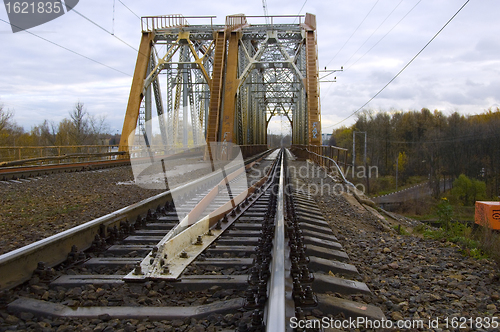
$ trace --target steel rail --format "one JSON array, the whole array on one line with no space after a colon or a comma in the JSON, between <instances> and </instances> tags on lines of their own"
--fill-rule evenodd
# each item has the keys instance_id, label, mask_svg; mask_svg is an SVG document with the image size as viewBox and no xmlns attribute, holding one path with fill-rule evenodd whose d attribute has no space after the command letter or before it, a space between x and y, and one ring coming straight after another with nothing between
<instances>
[{"instance_id":1,"label":"steel rail","mask_svg":"<svg viewBox=\"0 0 500 332\"><path fill-rule=\"evenodd\" d=\"M281 154L281 158L279 184L279 189L277 197L277 206L275 218L275 229L271 267L271 272L269 292L266 313L267 311L266 331L270 332L281 331L286 331L286 327L285 284L285 232L284 209L284 195L285 183L284 154L282 149Z\"/></svg>"},{"instance_id":2,"label":"steel rail","mask_svg":"<svg viewBox=\"0 0 500 332\"><path fill-rule=\"evenodd\" d=\"M129 160L122 160L91 161L86 162L44 165L30 166L6 167L0 169L0 180L4 181L11 180L22 179L30 177L56 173L81 171L88 170L106 168L131 165Z\"/></svg>"},{"instance_id":3,"label":"steel rail","mask_svg":"<svg viewBox=\"0 0 500 332\"><path fill-rule=\"evenodd\" d=\"M134 223L138 217L146 215L150 209L154 211L172 199L172 195L183 195L188 194L194 189L219 177L222 170L207 175L199 179L131 205L73 228L7 253L0 256L0 290L12 288L28 280L40 262L44 262L47 267L52 267L65 261L73 245L77 246L79 250L84 250L89 248L94 240L96 235L107 236L107 229L115 226L120 227L120 223L127 222ZM248 164L262 157L270 151L266 151L245 161ZM237 165L225 171L232 172L240 167Z\"/></svg>"}]
</instances>

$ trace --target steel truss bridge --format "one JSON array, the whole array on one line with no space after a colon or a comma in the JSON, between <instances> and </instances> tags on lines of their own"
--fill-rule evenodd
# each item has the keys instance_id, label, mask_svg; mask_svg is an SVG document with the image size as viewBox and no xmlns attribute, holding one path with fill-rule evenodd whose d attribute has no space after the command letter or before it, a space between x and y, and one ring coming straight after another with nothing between
<instances>
[{"instance_id":1,"label":"steel truss bridge","mask_svg":"<svg viewBox=\"0 0 500 332\"><path fill-rule=\"evenodd\" d=\"M120 151L129 151L135 140L143 138L157 141L145 143L176 147L198 146L207 142L228 142L239 145L263 145L267 143L267 127L272 117L278 115L288 117L292 130L292 144L303 145L321 145L321 126L315 15L310 14L295 16L247 16L239 14L226 17L225 25L213 25L213 16L184 17L180 15L142 17L142 35L119 147ZM266 24L251 24L251 20L265 19ZM201 22L211 22L203 25L190 24L187 20Z\"/></svg>"}]
</instances>

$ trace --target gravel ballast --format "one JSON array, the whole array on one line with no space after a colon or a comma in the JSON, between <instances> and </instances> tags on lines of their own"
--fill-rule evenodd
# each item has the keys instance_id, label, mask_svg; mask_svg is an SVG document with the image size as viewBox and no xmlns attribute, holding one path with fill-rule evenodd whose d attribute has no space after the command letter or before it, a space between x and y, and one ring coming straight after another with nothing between
<instances>
[{"instance_id":1,"label":"gravel ballast","mask_svg":"<svg viewBox=\"0 0 500 332\"><path fill-rule=\"evenodd\" d=\"M339 188L338 183L316 169L315 176L310 172L302 172L302 183L302 189L311 192L336 236L361 274L361 279L367 284L374 294L369 301L382 309L388 319L392 321L405 320L409 322L421 321L425 324L424 328L417 330L434 331L498 331L500 328L480 328L479 322L486 318L500 320L500 287L498 266L494 261L487 259L477 260L463 255L459 247L452 243L432 240L412 235L400 235L391 230L387 230L387 225L357 202L353 195L332 190L330 194L325 191L329 188ZM411 228L416 222L400 216L399 220L388 219L390 224ZM289 163L298 170L308 165L304 162ZM429 320L436 321L437 318L439 323L437 328L429 327ZM316 189L323 187L323 195L315 195ZM456 322L457 329L451 325Z\"/></svg>"},{"instance_id":2,"label":"gravel ballast","mask_svg":"<svg viewBox=\"0 0 500 332\"><path fill-rule=\"evenodd\" d=\"M125 185L134 179L131 167L117 167L103 170L69 173L61 173L15 182L0 182L0 254L13 250L84 223L157 194L162 190L152 190L133 185Z\"/></svg>"},{"instance_id":3,"label":"gravel ballast","mask_svg":"<svg viewBox=\"0 0 500 332\"><path fill-rule=\"evenodd\" d=\"M347 299L379 306L390 321L424 322L423 328L398 329L402 331L495 331L499 329L478 328L477 319L499 317L500 302L500 287L498 266L492 261L487 259L478 260L462 255L459 247L451 243L431 240L412 235L400 235L388 229L387 225L357 202L353 196L338 191L338 183L316 170L315 175L305 172L299 172L300 181L296 185L312 194L319 188L337 188L332 192L313 196L339 241L360 273L359 280L365 282L373 292L372 296L345 295ZM2 201L0 250L5 252L72 227L159 193L159 190L147 190L134 185L118 184L133 181L133 175L129 167L121 167L98 172L89 172L57 174L22 183L0 184L0 192ZM235 315L215 315L199 320L194 319L160 322L151 321L95 319L91 320L38 318L28 313L13 315L4 311L6 303L19 295L8 292L0 296L0 330L60 331L218 331L236 325L241 316ZM149 299L185 301L197 298L188 294L164 294L156 284L149 284L130 291L126 298L128 305L136 305ZM96 288L80 289L86 295L75 297L79 304L98 300L114 301L112 296L117 294L113 288ZM34 298L57 297L62 289L45 289L33 280L21 288L23 292L37 294ZM389 223L409 228L415 225L405 218L388 219ZM306 162L289 162L297 170L307 166ZM451 326L452 322L466 322L459 329ZM206 298L220 298L221 294L215 291ZM430 327L429 323L437 320L439 325ZM356 331L369 331L361 328Z\"/></svg>"},{"instance_id":4,"label":"gravel ballast","mask_svg":"<svg viewBox=\"0 0 500 332\"><path fill-rule=\"evenodd\" d=\"M161 189L148 189L135 184L132 167L124 166L100 170L66 173L60 173L15 181L0 181L0 255L105 215L165 191ZM180 184L197 179L207 174L211 171L202 160L194 159L181 159L168 162L168 166L179 175L168 177L168 185L172 188Z\"/></svg>"}]
</instances>

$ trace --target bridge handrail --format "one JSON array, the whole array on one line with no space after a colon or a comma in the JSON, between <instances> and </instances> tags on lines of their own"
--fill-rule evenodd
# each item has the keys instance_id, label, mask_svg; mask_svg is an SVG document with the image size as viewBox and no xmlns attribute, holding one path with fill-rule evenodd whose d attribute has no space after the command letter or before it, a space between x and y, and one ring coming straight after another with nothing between
<instances>
[{"instance_id":1,"label":"bridge handrail","mask_svg":"<svg viewBox=\"0 0 500 332\"><path fill-rule=\"evenodd\" d=\"M248 24L246 16L243 14L235 14L237 15L232 15L226 16L226 22L225 20L226 30L228 31L232 31L242 27Z\"/></svg>"},{"instance_id":2,"label":"bridge handrail","mask_svg":"<svg viewBox=\"0 0 500 332\"><path fill-rule=\"evenodd\" d=\"M213 20L217 16L184 16L180 14L171 14L173 15L153 16L145 16L141 17L141 28L142 32L150 32L155 30L162 29L177 27L188 26L189 24L188 19L210 19L210 26L213 26Z\"/></svg>"},{"instance_id":3,"label":"bridge handrail","mask_svg":"<svg viewBox=\"0 0 500 332\"><path fill-rule=\"evenodd\" d=\"M336 168L341 177L343 182L346 184L355 187L352 183L347 180L342 169L338 164L339 154L337 154L337 161L327 156L311 151L315 149L319 152L324 152L329 150L331 155L331 148L338 151L342 151L345 153L344 158L344 168L346 169L348 164L347 163L347 155L348 149L332 146L320 146L308 145L310 146L304 145L295 145L291 147L293 147L307 151L308 153L316 156L318 158L312 158L313 160L316 159L315 161L322 166L329 166L324 161L328 161L333 164ZM311 150L308 149L311 148Z\"/></svg>"},{"instance_id":4,"label":"bridge handrail","mask_svg":"<svg viewBox=\"0 0 500 332\"><path fill-rule=\"evenodd\" d=\"M66 156L70 158L69 154L80 158L86 154L90 157L100 154L104 156L105 153L108 157L119 153L113 153L118 150L118 145L61 145L59 146L0 146L0 164L3 164L7 162L28 162L28 159L34 159L43 160L44 158L49 159L56 157Z\"/></svg>"}]
</instances>

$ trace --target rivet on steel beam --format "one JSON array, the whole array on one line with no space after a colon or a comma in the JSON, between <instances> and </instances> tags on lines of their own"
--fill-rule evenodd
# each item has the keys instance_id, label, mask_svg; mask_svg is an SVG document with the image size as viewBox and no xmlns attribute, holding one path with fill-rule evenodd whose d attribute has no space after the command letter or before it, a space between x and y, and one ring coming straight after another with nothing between
<instances>
[{"instance_id":1,"label":"rivet on steel beam","mask_svg":"<svg viewBox=\"0 0 500 332\"><path fill-rule=\"evenodd\" d=\"M180 256L178 257L183 258L188 258L188 256L187 252L183 250L180 254Z\"/></svg>"},{"instance_id":2,"label":"rivet on steel beam","mask_svg":"<svg viewBox=\"0 0 500 332\"><path fill-rule=\"evenodd\" d=\"M146 219L146 221L154 221L153 213L150 208L149 210L148 208Z\"/></svg>"},{"instance_id":3,"label":"rivet on steel beam","mask_svg":"<svg viewBox=\"0 0 500 332\"><path fill-rule=\"evenodd\" d=\"M298 318L300 320L304 320L305 318L305 316L301 308L302 307L296 307L295 314L297 319Z\"/></svg>"},{"instance_id":4,"label":"rivet on steel beam","mask_svg":"<svg viewBox=\"0 0 500 332\"><path fill-rule=\"evenodd\" d=\"M134 228L139 229L142 225L142 219L140 215L138 215L136 219L136 221L134 225Z\"/></svg>"},{"instance_id":5,"label":"rivet on steel beam","mask_svg":"<svg viewBox=\"0 0 500 332\"><path fill-rule=\"evenodd\" d=\"M218 221L217 222L215 226L216 231L217 230L221 230L221 221L220 220Z\"/></svg>"},{"instance_id":6,"label":"rivet on steel beam","mask_svg":"<svg viewBox=\"0 0 500 332\"><path fill-rule=\"evenodd\" d=\"M255 300L256 287L249 287L245 292L245 307L248 308L254 309L256 305Z\"/></svg>"},{"instance_id":7,"label":"rivet on steel beam","mask_svg":"<svg viewBox=\"0 0 500 332\"><path fill-rule=\"evenodd\" d=\"M101 249L106 245L99 234L96 234L94 238L94 240L91 245L91 249L93 250L97 250Z\"/></svg>"},{"instance_id":8,"label":"rivet on steel beam","mask_svg":"<svg viewBox=\"0 0 500 332\"><path fill-rule=\"evenodd\" d=\"M38 262L37 267L34 271L34 274L38 275L42 280L48 280L52 278L55 274L55 270L52 268L50 268L46 267L45 263L41 261L42 262Z\"/></svg>"},{"instance_id":9,"label":"rivet on steel beam","mask_svg":"<svg viewBox=\"0 0 500 332\"><path fill-rule=\"evenodd\" d=\"M313 293L311 286L306 286L306 288L304 292L304 295L301 300L301 304L308 307L316 306L318 303L316 298L314 294Z\"/></svg>"},{"instance_id":10,"label":"rivet on steel beam","mask_svg":"<svg viewBox=\"0 0 500 332\"><path fill-rule=\"evenodd\" d=\"M301 269L301 271L300 276L301 274L300 281L303 283L312 283L314 280L314 274L310 272L306 265L303 265Z\"/></svg>"},{"instance_id":11,"label":"rivet on steel beam","mask_svg":"<svg viewBox=\"0 0 500 332\"><path fill-rule=\"evenodd\" d=\"M262 328L262 316L259 310L257 309L252 313L252 317L251 326L254 331L259 331L258 327L259 328Z\"/></svg>"},{"instance_id":12,"label":"rivet on steel beam","mask_svg":"<svg viewBox=\"0 0 500 332\"><path fill-rule=\"evenodd\" d=\"M193 244L198 245L202 245L203 243L202 237L200 234L197 238L196 242Z\"/></svg>"},{"instance_id":13,"label":"rivet on steel beam","mask_svg":"<svg viewBox=\"0 0 500 332\"><path fill-rule=\"evenodd\" d=\"M135 267L133 273L135 275L141 275L143 274L142 269L140 262L138 262Z\"/></svg>"}]
</instances>

